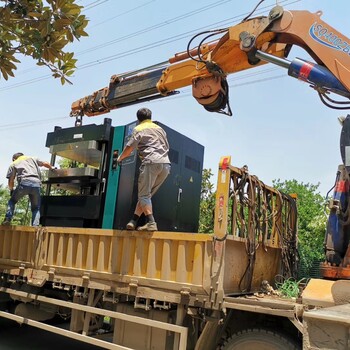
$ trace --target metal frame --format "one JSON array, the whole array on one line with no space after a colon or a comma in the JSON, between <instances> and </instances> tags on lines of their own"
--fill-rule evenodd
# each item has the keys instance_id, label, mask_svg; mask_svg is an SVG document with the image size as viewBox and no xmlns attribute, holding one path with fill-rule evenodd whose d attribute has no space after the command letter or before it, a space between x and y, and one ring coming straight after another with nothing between
<instances>
[{"instance_id":1,"label":"metal frame","mask_svg":"<svg viewBox=\"0 0 350 350\"><path fill-rule=\"evenodd\" d=\"M223 306L224 308L245 311L255 313L261 313L261 314L277 316L288 318L298 330L302 335L304 332L304 326L301 320L303 314L304 308L303 304L299 304L287 300L284 302L280 299L275 300L275 299L266 297L258 299L259 298L234 298L226 297Z\"/></svg>"},{"instance_id":2,"label":"metal frame","mask_svg":"<svg viewBox=\"0 0 350 350\"><path fill-rule=\"evenodd\" d=\"M177 335L178 341L178 350L186 350L187 338L188 329L181 326L148 319L146 320L141 317L129 315L118 312L96 308L96 307L69 302L46 297L35 294L23 292L8 288L1 287L0 292L1 292L11 295L33 299L33 300L50 304L61 306L72 309L86 312L88 315L95 314L134 323L145 325L163 330L173 332ZM9 319L61 335L92 344L108 349L117 350L132 350L131 348L125 347L105 341L94 338L86 335L87 331L88 323L84 322L83 334L76 333L43 323L5 312L0 311L0 316Z\"/></svg>"}]
</instances>

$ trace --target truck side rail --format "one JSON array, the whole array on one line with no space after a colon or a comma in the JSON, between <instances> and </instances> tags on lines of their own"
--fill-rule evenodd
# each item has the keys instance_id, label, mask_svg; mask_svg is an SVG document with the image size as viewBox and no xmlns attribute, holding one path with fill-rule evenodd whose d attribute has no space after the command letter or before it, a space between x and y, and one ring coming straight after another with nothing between
<instances>
[{"instance_id":1,"label":"truck side rail","mask_svg":"<svg viewBox=\"0 0 350 350\"><path fill-rule=\"evenodd\" d=\"M22 226L0 227L0 268L3 274L17 275L26 280L28 284L39 287L43 286L47 282L99 289L177 303L181 303L182 298L190 298L191 303L207 303L211 298L211 294L218 289L222 290L222 286L215 284L216 276L221 270L212 273L213 241L212 235L202 234L159 232L150 233L100 229L90 229L59 227L52 227L30 228ZM26 242L26 248L17 242Z\"/></svg>"}]
</instances>

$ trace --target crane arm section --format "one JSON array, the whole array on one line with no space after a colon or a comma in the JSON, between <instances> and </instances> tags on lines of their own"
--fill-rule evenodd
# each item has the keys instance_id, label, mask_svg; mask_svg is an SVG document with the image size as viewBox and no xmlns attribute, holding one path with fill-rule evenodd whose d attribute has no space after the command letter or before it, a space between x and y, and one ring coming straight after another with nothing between
<instances>
[{"instance_id":1,"label":"crane arm section","mask_svg":"<svg viewBox=\"0 0 350 350\"><path fill-rule=\"evenodd\" d=\"M236 25L217 31L221 36L218 40L202 43L196 48L177 54L166 62L140 70L112 76L109 85L73 103L71 110L71 116L92 116L106 113L114 109L176 94L178 89L192 85L192 94L207 111L231 114L226 76L267 63L273 63L288 69L289 75L307 82L323 97L330 93L335 93L350 100L350 40L320 19L322 12L312 13L305 11L286 11L280 6L275 6L268 15L245 20ZM286 59L293 44L302 48L316 61L313 63L298 59L291 61Z\"/></svg>"}]
</instances>

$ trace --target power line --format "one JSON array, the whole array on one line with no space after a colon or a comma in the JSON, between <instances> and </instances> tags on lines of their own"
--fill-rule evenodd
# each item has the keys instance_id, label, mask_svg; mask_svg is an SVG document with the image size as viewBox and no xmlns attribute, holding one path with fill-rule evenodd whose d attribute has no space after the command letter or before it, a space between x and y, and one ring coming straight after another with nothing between
<instances>
[{"instance_id":1,"label":"power line","mask_svg":"<svg viewBox=\"0 0 350 350\"><path fill-rule=\"evenodd\" d=\"M211 4L178 16L164 21L160 23L141 29L133 33L124 36L99 45L98 45L77 53L77 54L82 55L89 52L97 50L101 48L104 48L111 45L131 38L160 28L179 21L189 17L191 17L197 14L219 6L231 1L233 0L221 0L215 2Z\"/></svg>"},{"instance_id":2,"label":"power line","mask_svg":"<svg viewBox=\"0 0 350 350\"><path fill-rule=\"evenodd\" d=\"M109 1L110 0L97 0L87 5L85 5L83 10L86 11L96 7L100 5Z\"/></svg>"},{"instance_id":3,"label":"power line","mask_svg":"<svg viewBox=\"0 0 350 350\"><path fill-rule=\"evenodd\" d=\"M0 125L0 132L8 130L36 126L46 124L53 122L57 122L61 120L67 120L67 117L60 117L56 118L30 121L25 122L8 124L4 125ZM230 88L240 87L242 86L262 83L267 81L279 79L287 77L287 75L277 75L275 76L253 80L236 84L229 84ZM165 99L161 99L157 100L149 101L151 103L158 103L166 101L170 101L174 99L178 99L192 97L191 88L184 88L179 95L174 96L170 96ZM278 70L278 68L274 68L272 69L268 69L262 70L255 75L261 74L270 73L269 72ZM254 74L245 74L239 77L234 77L235 81L247 78L252 76Z\"/></svg>"},{"instance_id":4,"label":"power line","mask_svg":"<svg viewBox=\"0 0 350 350\"><path fill-rule=\"evenodd\" d=\"M38 77L23 81L24 82L15 83L11 85L5 86L7 87L0 88L0 92L10 90L19 87L27 85L41 81L50 79L53 77L50 75L46 75L44 76Z\"/></svg>"},{"instance_id":5,"label":"power line","mask_svg":"<svg viewBox=\"0 0 350 350\"><path fill-rule=\"evenodd\" d=\"M86 53L100 49L120 42L160 28L186 18L191 17L197 14L224 4L233 0L220 0L204 7L194 10L178 16L148 27L141 29L137 31L121 37L116 38L110 41L94 46L90 48L77 53L77 55L82 55ZM204 29L211 28L218 25L222 25L236 23L240 21L247 13L244 13L233 17L198 28L186 33L192 33ZM257 14L263 13L266 9L271 7L271 5L267 5L260 8ZM291 2L290 0L284 0L280 2L283 3L287 2L287 6L297 2L299 2L302 0L296 0Z\"/></svg>"},{"instance_id":6,"label":"power line","mask_svg":"<svg viewBox=\"0 0 350 350\"><path fill-rule=\"evenodd\" d=\"M204 11L231 1L233 0L220 0L214 3L190 12L170 19L152 26L144 28L136 32L120 37L108 42L100 44L80 52L77 52L76 55L78 57L87 53L96 51L97 49L104 48L113 44L121 42L136 36L138 36L148 32L159 28L163 26L171 24L185 18L190 17L196 14ZM136 9L138 9L152 2L157 1L155 0L150 1L111 18L109 20L116 18L128 13L132 12ZM28 69L24 72L22 74L38 69L38 67ZM99 23L100 24L107 22L108 20ZM95 1L97 4L100 0ZM192 33L196 31L193 29ZM87 7L91 5L86 5ZM30 84L32 81L29 81ZM290 0L283 0L288 1Z\"/></svg>"},{"instance_id":7,"label":"power line","mask_svg":"<svg viewBox=\"0 0 350 350\"><path fill-rule=\"evenodd\" d=\"M54 118L38 120L29 121L18 123L14 123L2 125L0 125L0 131L4 131L14 129L29 127L35 127L39 125L47 124L58 121L63 120L67 120L67 117L56 117L58 118Z\"/></svg>"},{"instance_id":8,"label":"power line","mask_svg":"<svg viewBox=\"0 0 350 350\"><path fill-rule=\"evenodd\" d=\"M106 43L101 44L76 54L77 57L82 54L93 52L97 49L105 47L131 38L137 36L154 29L158 29L164 22L162 22L150 27L147 27L141 30L113 40ZM212 27L219 25L237 23L241 18L247 14L246 13L239 15L235 16L222 21L216 22L206 26L202 27L196 29L183 34L178 40L185 38L191 34L207 28ZM280 2L283 3L287 2L286 6L300 1L302 0L297 0L290 2L290 0L284 0ZM178 20L178 18L185 15L182 15L166 21L167 24L173 23L173 22ZM269 8L273 5L265 5L267 6L261 7L258 14L262 13L267 8ZM217 2L212 4L205 7L204 9L208 9L208 7L217 6ZM37 66L36 68L28 69L24 72L26 73L30 71L38 69ZM192 12L198 11L202 12L201 8L193 11ZM100 60L96 62L96 64L101 64ZM223 2L225 3L232 0L227 0ZM86 65L91 66L91 62ZM28 83L32 83L31 79ZM126 12L132 11L132 9ZM173 42L172 40L168 42ZM191 14L193 15L197 13ZM184 16L188 17L187 15Z\"/></svg>"},{"instance_id":9,"label":"power line","mask_svg":"<svg viewBox=\"0 0 350 350\"><path fill-rule=\"evenodd\" d=\"M204 26L198 28L172 37L172 38L181 36L182 39L189 35L200 31L206 29L229 24L231 25L236 23L241 20L242 16L246 15L246 13L237 15L224 20L220 21ZM166 21L166 24L170 24L176 22L181 19L188 17L208 9L208 8L217 7L217 3L214 3L204 8L193 11L185 15L182 15ZM145 28L138 32L137 31L137 35L141 34L146 32L150 30L157 29L163 26L164 21L163 23L159 23L153 26ZM136 33L133 33L128 36L123 37L115 39L112 41L103 44L106 46L110 45L110 43L114 43L128 39L132 37L136 36ZM259 14L263 13L265 9L270 7L272 7L268 5L261 8ZM302 1L300 0L296 0L289 3L288 5ZM90 48L93 50L99 48L95 46L96 47ZM281 2L288 2L291 0L284 0ZM225 3L228 2L233 0L226 0ZM168 38L163 40L169 40Z\"/></svg>"},{"instance_id":10,"label":"power line","mask_svg":"<svg viewBox=\"0 0 350 350\"><path fill-rule=\"evenodd\" d=\"M153 2L158 1L156 0L152 0L137 6L129 10L123 12L117 15L104 20L104 21L98 23L90 27L90 28L94 28L100 25L115 19L118 18L122 17L122 16L130 13L136 11L134 10L139 10L139 9L148 5Z\"/></svg>"},{"instance_id":11,"label":"power line","mask_svg":"<svg viewBox=\"0 0 350 350\"><path fill-rule=\"evenodd\" d=\"M137 53L152 49L170 43L186 38L195 33L208 28L208 26L189 31L185 33L176 35L167 39L160 40L156 42L136 48L100 59L83 64L76 69L81 70L105 63L121 58ZM48 75L37 78L30 79L23 82L14 84L1 88L0 87L0 92L4 91L29 84L36 83L36 82L51 78L51 75ZM241 14L222 21L217 22L212 24L211 27L224 24L230 22L231 24L238 22L237 18L242 18L245 14ZM288 5L301 1L302 0L294 0L296 1L289 2ZM261 12L268 7L272 6L265 6L260 9L260 13ZM285 0L281 2L287 2L290 0ZM120 38L115 40L122 40Z\"/></svg>"}]
</instances>

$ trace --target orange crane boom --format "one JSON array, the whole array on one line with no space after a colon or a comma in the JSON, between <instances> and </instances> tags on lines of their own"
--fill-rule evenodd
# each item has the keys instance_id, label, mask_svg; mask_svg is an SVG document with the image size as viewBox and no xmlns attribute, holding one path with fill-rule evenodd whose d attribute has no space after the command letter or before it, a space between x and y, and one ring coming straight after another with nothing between
<instances>
[{"instance_id":1,"label":"orange crane boom","mask_svg":"<svg viewBox=\"0 0 350 350\"><path fill-rule=\"evenodd\" d=\"M108 86L74 102L71 109L71 116L93 116L106 113L114 109L175 94L183 87L192 86L193 97L209 111L231 115L227 79L227 75L255 67L269 62L286 68L290 76L306 81L319 93L323 102L332 107L330 102L338 102L328 98L329 91L338 94L346 98L346 104L350 97L350 40L322 20L321 12L313 13L306 11L286 11L280 6L276 6L265 16L247 19L236 25L223 29L201 33L209 39L216 35L222 35L218 40L203 42L195 48L176 54L168 61L136 71L113 75ZM286 59L293 44L306 50L315 61L314 63L298 59L291 61ZM342 105L340 109L347 108Z\"/></svg>"}]
</instances>

